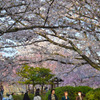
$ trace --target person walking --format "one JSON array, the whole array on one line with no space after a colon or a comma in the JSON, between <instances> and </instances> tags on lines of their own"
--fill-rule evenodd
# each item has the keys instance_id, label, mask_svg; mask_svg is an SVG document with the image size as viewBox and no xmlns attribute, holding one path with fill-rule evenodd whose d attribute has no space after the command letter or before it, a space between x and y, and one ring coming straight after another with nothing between
<instances>
[{"instance_id":1,"label":"person walking","mask_svg":"<svg viewBox=\"0 0 100 100\"><path fill-rule=\"evenodd\" d=\"M58 100L58 99L55 93L55 89L53 89L52 88L51 93L48 97L48 100Z\"/></svg>"},{"instance_id":2,"label":"person walking","mask_svg":"<svg viewBox=\"0 0 100 100\"><path fill-rule=\"evenodd\" d=\"M3 96L4 90L3 85L1 85L1 92Z\"/></svg>"},{"instance_id":3,"label":"person walking","mask_svg":"<svg viewBox=\"0 0 100 100\"><path fill-rule=\"evenodd\" d=\"M33 100L41 100L40 93L39 95L39 90L37 89L34 97Z\"/></svg>"},{"instance_id":4,"label":"person walking","mask_svg":"<svg viewBox=\"0 0 100 100\"><path fill-rule=\"evenodd\" d=\"M2 100L2 95L0 93L0 100Z\"/></svg>"},{"instance_id":5,"label":"person walking","mask_svg":"<svg viewBox=\"0 0 100 100\"><path fill-rule=\"evenodd\" d=\"M4 91L3 85L1 83L0 85L0 97L1 99L0 100L2 100Z\"/></svg>"},{"instance_id":6,"label":"person walking","mask_svg":"<svg viewBox=\"0 0 100 100\"><path fill-rule=\"evenodd\" d=\"M30 100L29 95L28 97L28 93L27 91L24 95L24 96L23 100Z\"/></svg>"},{"instance_id":7,"label":"person walking","mask_svg":"<svg viewBox=\"0 0 100 100\"><path fill-rule=\"evenodd\" d=\"M3 96L2 91L2 86L0 86L0 100L2 100Z\"/></svg>"},{"instance_id":8,"label":"person walking","mask_svg":"<svg viewBox=\"0 0 100 100\"><path fill-rule=\"evenodd\" d=\"M78 97L77 95L76 100L83 100L84 96L83 96L81 91L78 92Z\"/></svg>"},{"instance_id":9,"label":"person walking","mask_svg":"<svg viewBox=\"0 0 100 100\"><path fill-rule=\"evenodd\" d=\"M14 100L13 97L14 93L13 93L9 95L8 100Z\"/></svg>"},{"instance_id":10,"label":"person walking","mask_svg":"<svg viewBox=\"0 0 100 100\"><path fill-rule=\"evenodd\" d=\"M64 92L64 97L63 95L62 100L70 100L68 96L68 92L66 92L68 91Z\"/></svg>"}]
</instances>

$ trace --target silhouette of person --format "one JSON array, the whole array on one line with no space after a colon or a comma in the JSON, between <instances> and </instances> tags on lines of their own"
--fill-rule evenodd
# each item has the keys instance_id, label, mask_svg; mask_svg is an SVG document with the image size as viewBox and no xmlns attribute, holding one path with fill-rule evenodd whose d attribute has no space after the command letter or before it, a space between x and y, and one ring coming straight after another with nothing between
<instances>
[{"instance_id":1,"label":"silhouette of person","mask_svg":"<svg viewBox=\"0 0 100 100\"><path fill-rule=\"evenodd\" d=\"M24 95L24 96L23 100L30 100L29 95L28 97L28 93L27 91Z\"/></svg>"}]
</instances>

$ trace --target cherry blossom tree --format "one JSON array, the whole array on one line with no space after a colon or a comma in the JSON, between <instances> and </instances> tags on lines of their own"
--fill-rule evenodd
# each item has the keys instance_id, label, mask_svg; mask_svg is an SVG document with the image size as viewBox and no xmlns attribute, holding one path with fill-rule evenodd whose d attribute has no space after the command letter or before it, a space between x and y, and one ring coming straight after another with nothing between
<instances>
[{"instance_id":1,"label":"cherry blossom tree","mask_svg":"<svg viewBox=\"0 0 100 100\"><path fill-rule=\"evenodd\" d=\"M14 61L16 66L20 65L24 63L29 64L41 64L46 65L50 63L55 62L55 65L60 66L55 68L55 70L59 70L58 73L62 70L62 72L64 68L69 70L65 70L65 73L75 73L73 72L75 69L79 69L85 73L84 70L87 69L85 66L90 66L89 68L93 70L98 70L97 72L95 71L96 75L91 75L84 77L85 78L96 76L98 77L100 69L100 15L100 2L97 0L43 0L12 0L14 1L7 0L3 0L1 1L0 2L1 3L0 10L0 29L1 41L5 41L5 43L2 42L0 45L0 49L3 53L4 49L7 49L12 48L12 52L16 52L13 50L17 50L16 54L12 55L13 61ZM7 39L8 39L14 42L8 42ZM5 45L3 45L7 43L9 44ZM88 75L88 71L87 74Z\"/></svg>"}]
</instances>

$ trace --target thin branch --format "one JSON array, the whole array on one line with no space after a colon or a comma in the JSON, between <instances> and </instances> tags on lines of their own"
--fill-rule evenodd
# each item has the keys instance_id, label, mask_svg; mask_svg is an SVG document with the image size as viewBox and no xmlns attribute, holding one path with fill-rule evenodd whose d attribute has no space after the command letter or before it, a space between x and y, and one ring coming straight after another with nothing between
<instances>
[{"instance_id":1,"label":"thin branch","mask_svg":"<svg viewBox=\"0 0 100 100\"><path fill-rule=\"evenodd\" d=\"M49 6L47 12L47 14L44 24L44 27L48 19L49 12L51 7L54 2L54 0L52 0L51 4Z\"/></svg>"},{"instance_id":2,"label":"thin branch","mask_svg":"<svg viewBox=\"0 0 100 100\"><path fill-rule=\"evenodd\" d=\"M0 10L9 9L15 7L19 7L24 5L28 5L26 4L21 3L21 4L14 5L6 7L0 7Z\"/></svg>"},{"instance_id":3,"label":"thin branch","mask_svg":"<svg viewBox=\"0 0 100 100\"><path fill-rule=\"evenodd\" d=\"M11 48L9 47L13 48L18 47L31 45L35 43L44 42L49 42L46 40L37 40L39 41L35 41L30 43L25 44L21 45L23 44L19 45L11 46L6 46L0 47L0 49L3 48Z\"/></svg>"}]
</instances>

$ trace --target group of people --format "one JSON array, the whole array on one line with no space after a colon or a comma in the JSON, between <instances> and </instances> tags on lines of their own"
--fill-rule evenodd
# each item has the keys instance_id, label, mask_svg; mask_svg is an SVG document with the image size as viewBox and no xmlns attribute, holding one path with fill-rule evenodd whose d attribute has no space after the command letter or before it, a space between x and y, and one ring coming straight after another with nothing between
<instances>
[{"instance_id":1,"label":"group of people","mask_svg":"<svg viewBox=\"0 0 100 100\"><path fill-rule=\"evenodd\" d=\"M40 94L40 90L38 89L36 89L35 95L33 99L34 100L41 100ZM28 92L26 92L23 98L23 100L30 100L29 95L28 97Z\"/></svg>"},{"instance_id":2,"label":"group of people","mask_svg":"<svg viewBox=\"0 0 100 100\"><path fill-rule=\"evenodd\" d=\"M4 93L4 89L2 83L0 83L0 100L3 100L4 99L3 95ZM13 93L8 95L6 96L8 96L8 100L13 100Z\"/></svg>"},{"instance_id":3,"label":"group of people","mask_svg":"<svg viewBox=\"0 0 100 100\"><path fill-rule=\"evenodd\" d=\"M58 98L55 93L55 89L53 89L52 88L51 93L48 97L48 100L58 100ZM36 89L35 95L33 99L34 100L41 100L40 91L40 89ZM83 100L84 96L80 90L78 93L78 97L77 95L76 100ZM4 89L2 85L0 85L0 100L4 99L3 98ZM70 100L69 95L68 97L68 92L66 91L65 90L64 95L61 100ZM30 100L29 95L28 97L28 93L27 91L24 95L23 100ZM7 96L10 98L7 100L13 100L13 93ZM48 88L44 89L47 90L47 89Z\"/></svg>"},{"instance_id":4,"label":"group of people","mask_svg":"<svg viewBox=\"0 0 100 100\"><path fill-rule=\"evenodd\" d=\"M51 93L48 97L48 100L58 100L58 98L55 93L55 89L53 89L52 88ZM34 100L41 100L41 97L39 93L39 89L37 89L35 93L35 95L33 99ZM65 90L64 95L61 100L70 100L69 95L68 97L68 92L66 91ZM81 91L78 92L78 97L77 95L76 100L83 100L84 96L83 96ZM24 96L23 100L30 100L29 95L28 97L28 92L26 92Z\"/></svg>"},{"instance_id":5,"label":"group of people","mask_svg":"<svg viewBox=\"0 0 100 100\"><path fill-rule=\"evenodd\" d=\"M58 98L55 93L55 89L53 89L52 88L51 93L48 97L48 100L58 100ZM61 100L70 100L69 95L68 97L68 92L66 91L65 90L64 95ZM76 100L83 100L84 96L83 96L81 91L78 92L78 97L77 95Z\"/></svg>"},{"instance_id":6,"label":"group of people","mask_svg":"<svg viewBox=\"0 0 100 100\"><path fill-rule=\"evenodd\" d=\"M14 93L10 93L12 94L7 94L7 98L8 96L7 100L14 100L13 97Z\"/></svg>"}]
</instances>

